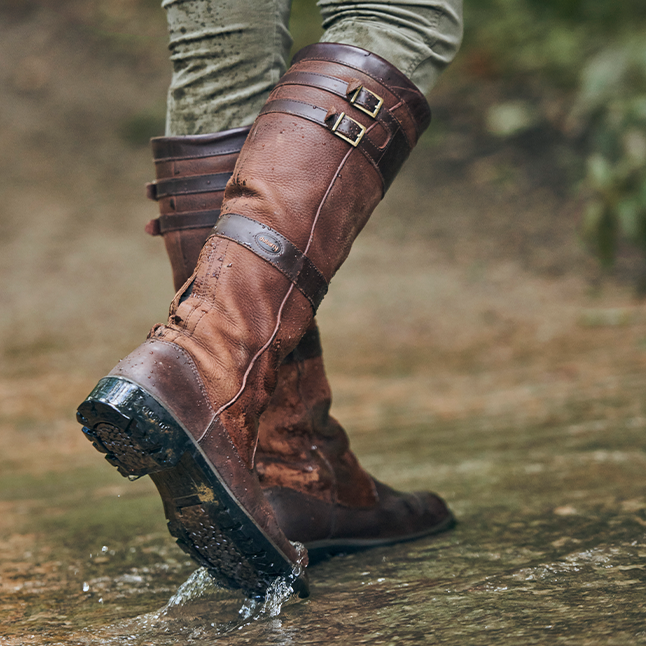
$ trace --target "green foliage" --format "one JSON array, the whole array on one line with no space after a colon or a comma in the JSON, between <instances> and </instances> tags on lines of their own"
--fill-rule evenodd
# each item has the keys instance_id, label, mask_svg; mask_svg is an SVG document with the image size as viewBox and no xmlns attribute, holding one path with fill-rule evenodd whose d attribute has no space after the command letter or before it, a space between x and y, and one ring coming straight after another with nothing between
<instances>
[{"instance_id":1,"label":"green foliage","mask_svg":"<svg viewBox=\"0 0 646 646\"><path fill-rule=\"evenodd\" d=\"M563 129L565 134L585 144L588 149L587 169L583 184L586 205L582 233L604 265L611 265L615 258L618 240L624 238L640 246L646 255L646 2L642 0L624 0L617 2L606 0L465 0L465 49L490 59L492 68L498 75L521 84L538 79L543 86L558 90L574 97L572 109Z\"/></svg>"},{"instance_id":2,"label":"green foliage","mask_svg":"<svg viewBox=\"0 0 646 646\"><path fill-rule=\"evenodd\" d=\"M576 70L580 69L593 39L588 35L599 27L588 22L575 22L563 15L564 10L561 2L548 3L529 0L465 0L465 35L463 49L484 51L491 60L496 71L506 77L524 77L529 74L547 79L550 84L572 87L576 82ZM572 15L572 8L565 15Z\"/></svg>"},{"instance_id":3,"label":"green foliage","mask_svg":"<svg viewBox=\"0 0 646 646\"><path fill-rule=\"evenodd\" d=\"M619 236L639 245L646 254L646 38L637 38L607 48L591 59L583 70L579 94L572 116L576 128L589 131L592 147L588 160L584 186L586 193L586 207L583 224L583 233L605 265L612 264Z\"/></svg>"},{"instance_id":4,"label":"green foliage","mask_svg":"<svg viewBox=\"0 0 646 646\"><path fill-rule=\"evenodd\" d=\"M620 38L646 24L646 3L642 0L623 0L617 3L610 0L464 0L465 30L464 49L483 49L492 57L498 72L509 76L538 75L552 84L574 88L577 84L581 67L611 38Z\"/></svg>"}]
</instances>

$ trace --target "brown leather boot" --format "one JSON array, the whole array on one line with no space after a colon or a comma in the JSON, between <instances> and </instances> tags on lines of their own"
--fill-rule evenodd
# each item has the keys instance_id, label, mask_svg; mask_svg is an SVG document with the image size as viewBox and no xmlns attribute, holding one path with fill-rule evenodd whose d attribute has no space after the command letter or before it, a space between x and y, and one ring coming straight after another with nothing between
<instances>
[{"instance_id":1,"label":"brown leather boot","mask_svg":"<svg viewBox=\"0 0 646 646\"><path fill-rule=\"evenodd\" d=\"M277 386L268 409L261 415L256 465L262 487L287 538L305 543L311 561L339 552L346 552L410 540L449 529L456 522L443 500L429 492L401 493L375 480L362 468L349 445L349 438L340 424L330 415L331 393L324 367L318 331L314 326L305 335L297 347L279 369Z\"/></svg>"},{"instance_id":2,"label":"brown leather boot","mask_svg":"<svg viewBox=\"0 0 646 646\"><path fill-rule=\"evenodd\" d=\"M251 130L226 191L220 219L202 251L192 279L175 295L167 325L154 327L148 341L122 361L95 389L79 408L80 421L121 472L130 475L151 474L162 495L171 531L189 551L228 584L262 595L275 576L286 576L305 593L304 555L287 540L263 494L254 466L260 414L268 407L280 365L304 335L331 279L349 252L352 243L429 122L431 116L425 99L407 78L386 61L357 47L320 43L301 50L287 74L278 83Z\"/></svg>"},{"instance_id":3,"label":"brown leather boot","mask_svg":"<svg viewBox=\"0 0 646 646\"><path fill-rule=\"evenodd\" d=\"M318 329L314 320L296 348L288 355L279 369L276 389L267 409L260 418L258 445L255 464L264 492L278 517L281 528L289 539L305 543L312 558L336 552L408 540L449 528L454 520L443 501L431 493L403 494L374 481L363 469L349 447L349 439L340 424L329 415L331 393L324 369ZM172 267L175 289L179 290L193 273L200 251L219 217L225 187L250 128L240 128L212 135L154 138L152 142L157 181L148 185L148 197L159 201L160 217L150 222L146 230L153 235L162 235Z\"/></svg>"},{"instance_id":4,"label":"brown leather boot","mask_svg":"<svg viewBox=\"0 0 646 646\"><path fill-rule=\"evenodd\" d=\"M232 176L238 156L251 128L247 127L234 129L214 134L190 136L156 137L151 140L157 180L147 185L147 197L158 202L160 214L159 218L149 221L145 231L153 236L162 235L172 268L174 287L177 292L193 273L202 247L218 220L226 184Z\"/></svg>"}]
</instances>

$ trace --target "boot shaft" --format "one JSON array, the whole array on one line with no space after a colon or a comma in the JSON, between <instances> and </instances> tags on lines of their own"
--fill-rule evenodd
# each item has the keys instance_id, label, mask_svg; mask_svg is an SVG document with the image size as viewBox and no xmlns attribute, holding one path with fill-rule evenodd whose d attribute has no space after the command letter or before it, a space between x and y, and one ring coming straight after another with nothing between
<instances>
[{"instance_id":1,"label":"boot shaft","mask_svg":"<svg viewBox=\"0 0 646 646\"><path fill-rule=\"evenodd\" d=\"M305 333L334 273L344 261L353 242L431 118L426 100L407 78L386 61L359 48L342 45L320 44L308 47L296 56L294 65L278 83L249 133L226 189L220 217L204 247L191 282L175 296L166 330L158 330L154 336L181 345L193 356L221 415L241 431L243 445L257 437L257 421L275 386L278 367Z\"/></svg>"},{"instance_id":2,"label":"boot shaft","mask_svg":"<svg viewBox=\"0 0 646 646\"><path fill-rule=\"evenodd\" d=\"M193 272L200 252L213 227L218 221L226 184L232 175L242 146L249 132L249 128L239 128L219 133L205 135L155 138L151 141L157 181L147 184L147 196L159 203L160 216L148 223L146 230L149 234L163 236L173 273L174 288L177 292Z\"/></svg>"},{"instance_id":3,"label":"boot shaft","mask_svg":"<svg viewBox=\"0 0 646 646\"><path fill-rule=\"evenodd\" d=\"M275 87L254 125L227 189L223 215L215 230L215 234L242 244L284 273L316 308L325 291L313 277L318 272L327 283L345 259L353 242L430 121L430 110L425 99L406 77L384 60L359 48L344 45L318 44L303 49L294 59L294 64ZM271 238L274 243L257 245L259 234L266 241ZM249 219L258 221L263 226L255 228Z\"/></svg>"}]
</instances>

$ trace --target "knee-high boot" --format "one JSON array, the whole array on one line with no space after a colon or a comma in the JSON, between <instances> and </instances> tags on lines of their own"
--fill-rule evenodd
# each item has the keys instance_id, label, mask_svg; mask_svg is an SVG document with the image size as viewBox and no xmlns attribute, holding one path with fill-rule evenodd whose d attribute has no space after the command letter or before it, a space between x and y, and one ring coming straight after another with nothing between
<instances>
[{"instance_id":1,"label":"knee-high boot","mask_svg":"<svg viewBox=\"0 0 646 646\"><path fill-rule=\"evenodd\" d=\"M422 492L407 494L397 492L376 481L363 469L350 449L348 436L341 425L329 415L331 392L325 372L318 329L314 320L298 345L285 359L279 369L276 389L266 411L261 415L255 465L264 492L277 515L281 528L290 539L305 543L311 556L401 541L446 529L453 520L444 503L434 494ZM219 217L225 184L231 176L249 127L210 135L162 137L152 140L157 180L148 185L148 195L159 202L160 216L146 227L149 233L163 236L173 273L175 289L179 290L193 273L200 251Z\"/></svg>"},{"instance_id":2,"label":"knee-high boot","mask_svg":"<svg viewBox=\"0 0 646 646\"><path fill-rule=\"evenodd\" d=\"M304 335L335 271L340 267L356 237L431 118L425 98L399 71L382 59L363 50L346 45L320 44L303 49L276 87L253 126L225 192L220 219L202 251L195 272L173 300L167 325L154 327L147 342L124 359L95 389L79 409L80 420L122 473L132 475L151 474L161 492L171 530L189 551L230 585L242 587L251 593L262 593L276 575L291 576L294 586L305 592L304 553L287 540L263 494L254 465L260 416L270 403L280 365Z\"/></svg>"}]
</instances>

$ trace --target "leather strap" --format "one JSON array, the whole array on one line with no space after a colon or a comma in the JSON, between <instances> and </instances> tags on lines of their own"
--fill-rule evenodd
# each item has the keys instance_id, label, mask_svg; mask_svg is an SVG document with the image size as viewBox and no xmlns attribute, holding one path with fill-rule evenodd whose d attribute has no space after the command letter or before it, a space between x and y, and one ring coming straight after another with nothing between
<instances>
[{"instance_id":1,"label":"leather strap","mask_svg":"<svg viewBox=\"0 0 646 646\"><path fill-rule=\"evenodd\" d=\"M399 121L383 105L383 100L379 95L362 85L353 90L351 84L336 78L317 73L305 72L289 72L280 79L280 84L304 85L324 90L346 99L357 108L379 122L394 137L399 137L400 131L409 148L409 153L413 146L407 139Z\"/></svg>"},{"instance_id":2,"label":"leather strap","mask_svg":"<svg viewBox=\"0 0 646 646\"><path fill-rule=\"evenodd\" d=\"M301 339L296 348L285 357L282 364L289 364L303 361L322 356L322 348L320 340L319 328L315 328L307 331Z\"/></svg>"},{"instance_id":3,"label":"leather strap","mask_svg":"<svg viewBox=\"0 0 646 646\"><path fill-rule=\"evenodd\" d=\"M146 185L148 198L154 200L158 200L165 197L201 193L205 193L224 190L228 181L233 174L229 172L176 178L160 179Z\"/></svg>"},{"instance_id":4,"label":"leather strap","mask_svg":"<svg viewBox=\"0 0 646 646\"><path fill-rule=\"evenodd\" d=\"M213 227L217 222L220 215L220 209L195 212L186 212L175 214L163 214L148 223L146 227L146 232L154 236L163 235L169 232L191 229L208 228Z\"/></svg>"},{"instance_id":5,"label":"leather strap","mask_svg":"<svg viewBox=\"0 0 646 646\"><path fill-rule=\"evenodd\" d=\"M384 192L388 189L410 153L411 148L401 128L393 117L389 115L392 122L388 124L387 129L391 132L391 136L386 144L380 148L370 141L367 128L344 113L331 113L323 108L302 102L289 99L279 99L266 102L259 114L278 113L285 113L304 118L322 126L360 150L372 164L379 173L383 183ZM388 114L383 108L380 113Z\"/></svg>"},{"instance_id":6,"label":"leather strap","mask_svg":"<svg viewBox=\"0 0 646 646\"><path fill-rule=\"evenodd\" d=\"M356 81L351 82L318 73L293 71L286 74L280 80L280 85L304 85L324 90L346 99L355 107L375 119L391 134L387 147L391 149L390 142L394 139L392 150L404 150L407 145L408 150L403 158L393 162L399 164L394 172L395 175L412 150L413 146L407 137L399 122L383 105L384 99L375 92ZM389 178L388 172L380 168L387 190L395 176Z\"/></svg>"},{"instance_id":7,"label":"leather strap","mask_svg":"<svg viewBox=\"0 0 646 646\"><path fill-rule=\"evenodd\" d=\"M315 43L300 50L292 60L292 65L296 65L301 62L317 60L342 65L347 68L354 69L376 80L405 102L406 107L413 118L417 129L418 136L427 128L431 120L431 112L428 103L423 95L419 90L406 76L390 63L377 55L359 47L335 43Z\"/></svg>"},{"instance_id":8,"label":"leather strap","mask_svg":"<svg viewBox=\"0 0 646 646\"><path fill-rule=\"evenodd\" d=\"M218 133L201 135L165 137L158 137L151 139L151 143L155 162L162 162L176 160L194 159L239 153L249 132L250 127L242 127Z\"/></svg>"},{"instance_id":9,"label":"leather strap","mask_svg":"<svg viewBox=\"0 0 646 646\"><path fill-rule=\"evenodd\" d=\"M233 241L249 249L264 260L271 264L288 278L303 294L310 302L315 312L328 290L327 281L310 259L281 234L268 226L242 215L231 213L222 214L213 230L213 234Z\"/></svg>"},{"instance_id":10,"label":"leather strap","mask_svg":"<svg viewBox=\"0 0 646 646\"><path fill-rule=\"evenodd\" d=\"M293 71L285 74L280 80L280 85L303 85L325 90L349 101L353 105L373 118L377 119L383 105L383 98L374 92L362 85L358 81L350 82L323 74L312 72L305 72Z\"/></svg>"}]
</instances>

